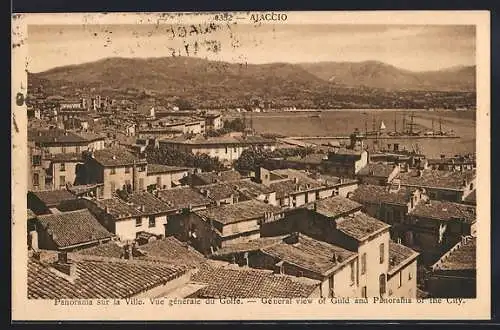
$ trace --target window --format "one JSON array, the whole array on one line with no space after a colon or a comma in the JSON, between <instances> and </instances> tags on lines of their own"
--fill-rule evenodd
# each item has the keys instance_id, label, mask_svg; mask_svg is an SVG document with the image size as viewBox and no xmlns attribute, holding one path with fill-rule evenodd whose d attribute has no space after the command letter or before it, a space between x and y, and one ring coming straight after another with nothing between
<instances>
[{"instance_id":1,"label":"window","mask_svg":"<svg viewBox=\"0 0 500 330\"><path fill-rule=\"evenodd\" d=\"M159 189L161 188L161 184L162 180L161 181L161 176L159 176L156 178L156 182L157 186L156 188Z\"/></svg>"},{"instance_id":2,"label":"window","mask_svg":"<svg viewBox=\"0 0 500 330\"><path fill-rule=\"evenodd\" d=\"M412 278L412 273L410 270L408 273L408 280L412 280L413 276Z\"/></svg>"},{"instance_id":3,"label":"window","mask_svg":"<svg viewBox=\"0 0 500 330\"><path fill-rule=\"evenodd\" d=\"M130 167L125 167L125 173L130 173Z\"/></svg>"},{"instance_id":4,"label":"window","mask_svg":"<svg viewBox=\"0 0 500 330\"><path fill-rule=\"evenodd\" d=\"M228 147L226 145L225 150L226 155L228 152Z\"/></svg>"},{"instance_id":5,"label":"window","mask_svg":"<svg viewBox=\"0 0 500 330\"><path fill-rule=\"evenodd\" d=\"M112 175L116 174L116 169L115 168L111 168L110 174Z\"/></svg>"},{"instance_id":6,"label":"window","mask_svg":"<svg viewBox=\"0 0 500 330\"><path fill-rule=\"evenodd\" d=\"M140 178L139 181L139 188L140 190L144 190L144 178Z\"/></svg>"},{"instance_id":7,"label":"window","mask_svg":"<svg viewBox=\"0 0 500 330\"><path fill-rule=\"evenodd\" d=\"M60 187L64 187L66 183L65 178L65 176L60 176Z\"/></svg>"},{"instance_id":8,"label":"window","mask_svg":"<svg viewBox=\"0 0 500 330\"><path fill-rule=\"evenodd\" d=\"M150 216L149 219L149 228L157 227L156 226L156 218L154 216Z\"/></svg>"},{"instance_id":9,"label":"window","mask_svg":"<svg viewBox=\"0 0 500 330\"><path fill-rule=\"evenodd\" d=\"M64 153L66 152L66 147L62 146L64 147L61 147L61 152Z\"/></svg>"},{"instance_id":10,"label":"window","mask_svg":"<svg viewBox=\"0 0 500 330\"><path fill-rule=\"evenodd\" d=\"M350 263L350 278L351 284L350 284L351 286L354 285L355 281L355 271L354 262Z\"/></svg>"},{"instance_id":11,"label":"window","mask_svg":"<svg viewBox=\"0 0 500 330\"><path fill-rule=\"evenodd\" d=\"M361 257L361 274L365 274L366 272L366 257L367 257L366 253L363 253Z\"/></svg>"},{"instance_id":12,"label":"window","mask_svg":"<svg viewBox=\"0 0 500 330\"><path fill-rule=\"evenodd\" d=\"M234 148L234 152L237 152L237 148Z\"/></svg>"},{"instance_id":13,"label":"window","mask_svg":"<svg viewBox=\"0 0 500 330\"><path fill-rule=\"evenodd\" d=\"M398 284L398 288L400 288L402 285L402 271L399 272Z\"/></svg>"},{"instance_id":14,"label":"window","mask_svg":"<svg viewBox=\"0 0 500 330\"><path fill-rule=\"evenodd\" d=\"M136 217L136 222L135 226L137 227L141 227L142 225L142 218L138 217L137 219Z\"/></svg>"},{"instance_id":15,"label":"window","mask_svg":"<svg viewBox=\"0 0 500 330\"><path fill-rule=\"evenodd\" d=\"M41 165L41 156L39 155L35 155L33 156L32 157L32 165L39 166Z\"/></svg>"},{"instance_id":16,"label":"window","mask_svg":"<svg viewBox=\"0 0 500 330\"><path fill-rule=\"evenodd\" d=\"M38 173L34 173L33 176L33 186L39 186L39 175Z\"/></svg>"},{"instance_id":17,"label":"window","mask_svg":"<svg viewBox=\"0 0 500 330\"><path fill-rule=\"evenodd\" d=\"M472 184L474 183L470 183L469 189L472 190L473 190L474 185Z\"/></svg>"},{"instance_id":18,"label":"window","mask_svg":"<svg viewBox=\"0 0 500 330\"><path fill-rule=\"evenodd\" d=\"M363 286L361 292L362 298L367 298L367 287L365 286Z\"/></svg>"},{"instance_id":19,"label":"window","mask_svg":"<svg viewBox=\"0 0 500 330\"><path fill-rule=\"evenodd\" d=\"M65 163L61 163L60 166L60 170L61 172L65 172Z\"/></svg>"},{"instance_id":20,"label":"window","mask_svg":"<svg viewBox=\"0 0 500 330\"><path fill-rule=\"evenodd\" d=\"M110 187L111 193L114 193L116 189L115 182L111 181L110 183Z\"/></svg>"},{"instance_id":21,"label":"window","mask_svg":"<svg viewBox=\"0 0 500 330\"><path fill-rule=\"evenodd\" d=\"M381 274L379 278L380 294L380 296L383 296L386 292L386 279L385 274Z\"/></svg>"},{"instance_id":22,"label":"window","mask_svg":"<svg viewBox=\"0 0 500 330\"><path fill-rule=\"evenodd\" d=\"M76 153L80 153L81 151L81 149L78 145L76 148Z\"/></svg>"},{"instance_id":23,"label":"window","mask_svg":"<svg viewBox=\"0 0 500 330\"><path fill-rule=\"evenodd\" d=\"M333 275L329 277L329 297L334 297L334 277Z\"/></svg>"},{"instance_id":24,"label":"window","mask_svg":"<svg viewBox=\"0 0 500 330\"><path fill-rule=\"evenodd\" d=\"M384 262L385 252L384 243L381 243L379 248L380 252L380 263L382 264Z\"/></svg>"}]
</instances>

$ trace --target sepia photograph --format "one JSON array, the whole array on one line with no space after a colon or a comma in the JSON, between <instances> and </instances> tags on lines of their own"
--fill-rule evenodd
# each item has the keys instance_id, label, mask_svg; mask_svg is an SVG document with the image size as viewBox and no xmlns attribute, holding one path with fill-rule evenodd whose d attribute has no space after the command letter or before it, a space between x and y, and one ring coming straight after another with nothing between
<instances>
[{"instance_id":1,"label":"sepia photograph","mask_svg":"<svg viewBox=\"0 0 500 330\"><path fill-rule=\"evenodd\" d=\"M88 311L91 318L104 318L108 310L124 308L132 319L154 317L141 309L154 307L186 320L188 310L199 309L196 319L226 319L223 310L230 307L233 317L255 318L251 308L268 320L281 318L273 311L282 310L286 318L353 318L358 317L410 318L417 312L437 318L435 310L444 309L443 318L489 317L489 174L489 12L471 12L415 15L392 13L393 21L384 16L326 12L228 12L220 13L107 14L16 14L13 18L13 206L13 281L17 312L26 317L23 304L35 304L37 318L82 318L78 310Z\"/></svg>"}]
</instances>

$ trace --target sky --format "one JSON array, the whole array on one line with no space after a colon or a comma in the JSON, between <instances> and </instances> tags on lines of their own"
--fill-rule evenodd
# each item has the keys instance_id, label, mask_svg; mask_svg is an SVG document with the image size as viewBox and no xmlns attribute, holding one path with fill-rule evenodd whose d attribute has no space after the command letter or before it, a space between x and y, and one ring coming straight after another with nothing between
<instances>
[{"instance_id":1,"label":"sky","mask_svg":"<svg viewBox=\"0 0 500 330\"><path fill-rule=\"evenodd\" d=\"M406 25L329 25L325 24L305 25L237 24L221 25L216 29L209 29L207 25L157 25L134 25L30 25L28 29L28 71L33 72L41 72L55 67L90 62L109 57L162 57L175 55L192 56L230 62L257 64L279 62L299 63L304 62L344 61L355 62L370 60L380 61L405 69L415 71L431 71L461 65L475 65L475 26L457 25Z\"/></svg>"}]
</instances>

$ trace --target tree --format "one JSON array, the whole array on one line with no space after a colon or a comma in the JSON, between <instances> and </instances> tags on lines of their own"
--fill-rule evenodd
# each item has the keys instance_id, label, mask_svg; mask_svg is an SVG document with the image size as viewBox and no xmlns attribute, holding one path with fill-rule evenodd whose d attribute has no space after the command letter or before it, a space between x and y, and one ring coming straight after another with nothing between
<instances>
[{"instance_id":1,"label":"tree","mask_svg":"<svg viewBox=\"0 0 500 330\"><path fill-rule=\"evenodd\" d=\"M205 154L193 154L177 150L167 146L156 148L152 146L148 146L146 149L146 157L148 162L151 163L162 164L172 166L177 166L194 167L202 169L204 171L219 171L225 169L225 167L217 158L211 157Z\"/></svg>"},{"instance_id":2,"label":"tree","mask_svg":"<svg viewBox=\"0 0 500 330\"><path fill-rule=\"evenodd\" d=\"M256 169L262 165L266 159L273 158L284 158L297 156L304 157L309 154L314 153L315 149L308 147L306 148L286 148L276 149L273 151L266 150L259 148L251 148L244 150L239 158L235 163L236 169L242 171L251 171Z\"/></svg>"},{"instance_id":3,"label":"tree","mask_svg":"<svg viewBox=\"0 0 500 330\"><path fill-rule=\"evenodd\" d=\"M187 100L186 99L178 98L173 103L181 110L189 110L194 109L193 105Z\"/></svg>"},{"instance_id":4,"label":"tree","mask_svg":"<svg viewBox=\"0 0 500 330\"><path fill-rule=\"evenodd\" d=\"M244 123L242 119L240 118L236 118L232 120L228 120L224 122L224 129L226 129L230 131L241 132L243 132L245 129L246 128Z\"/></svg>"}]
</instances>

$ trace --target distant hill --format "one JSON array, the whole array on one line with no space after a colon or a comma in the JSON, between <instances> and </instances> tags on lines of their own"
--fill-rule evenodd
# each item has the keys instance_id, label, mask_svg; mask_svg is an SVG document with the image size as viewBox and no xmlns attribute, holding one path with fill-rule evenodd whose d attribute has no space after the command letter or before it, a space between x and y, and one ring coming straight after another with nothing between
<instances>
[{"instance_id":1,"label":"distant hill","mask_svg":"<svg viewBox=\"0 0 500 330\"><path fill-rule=\"evenodd\" d=\"M365 61L363 62L331 62L303 63L299 65L309 72L322 79L339 85L354 86L365 86L375 88L381 88L393 90L407 89L412 90L430 90L453 91L475 91L476 70L475 66L461 66L442 70L426 72L415 72L398 68L388 64L376 61Z\"/></svg>"},{"instance_id":2,"label":"distant hill","mask_svg":"<svg viewBox=\"0 0 500 330\"><path fill-rule=\"evenodd\" d=\"M227 94L251 95L255 93L259 95L290 95L320 88L326 88L324 81L299 66L290 64L280 63L257 65L234 64L189 57L165 57L163 58L136 59L126 58L110 58L89 63L55 68L41 73L37 73L33 75L35 79L41 79L49 81L76 85L85 84L95 87L123 89L132 88L142 90L151 90L168 95L210 97Z\"/></svg>"}]
</instances>

